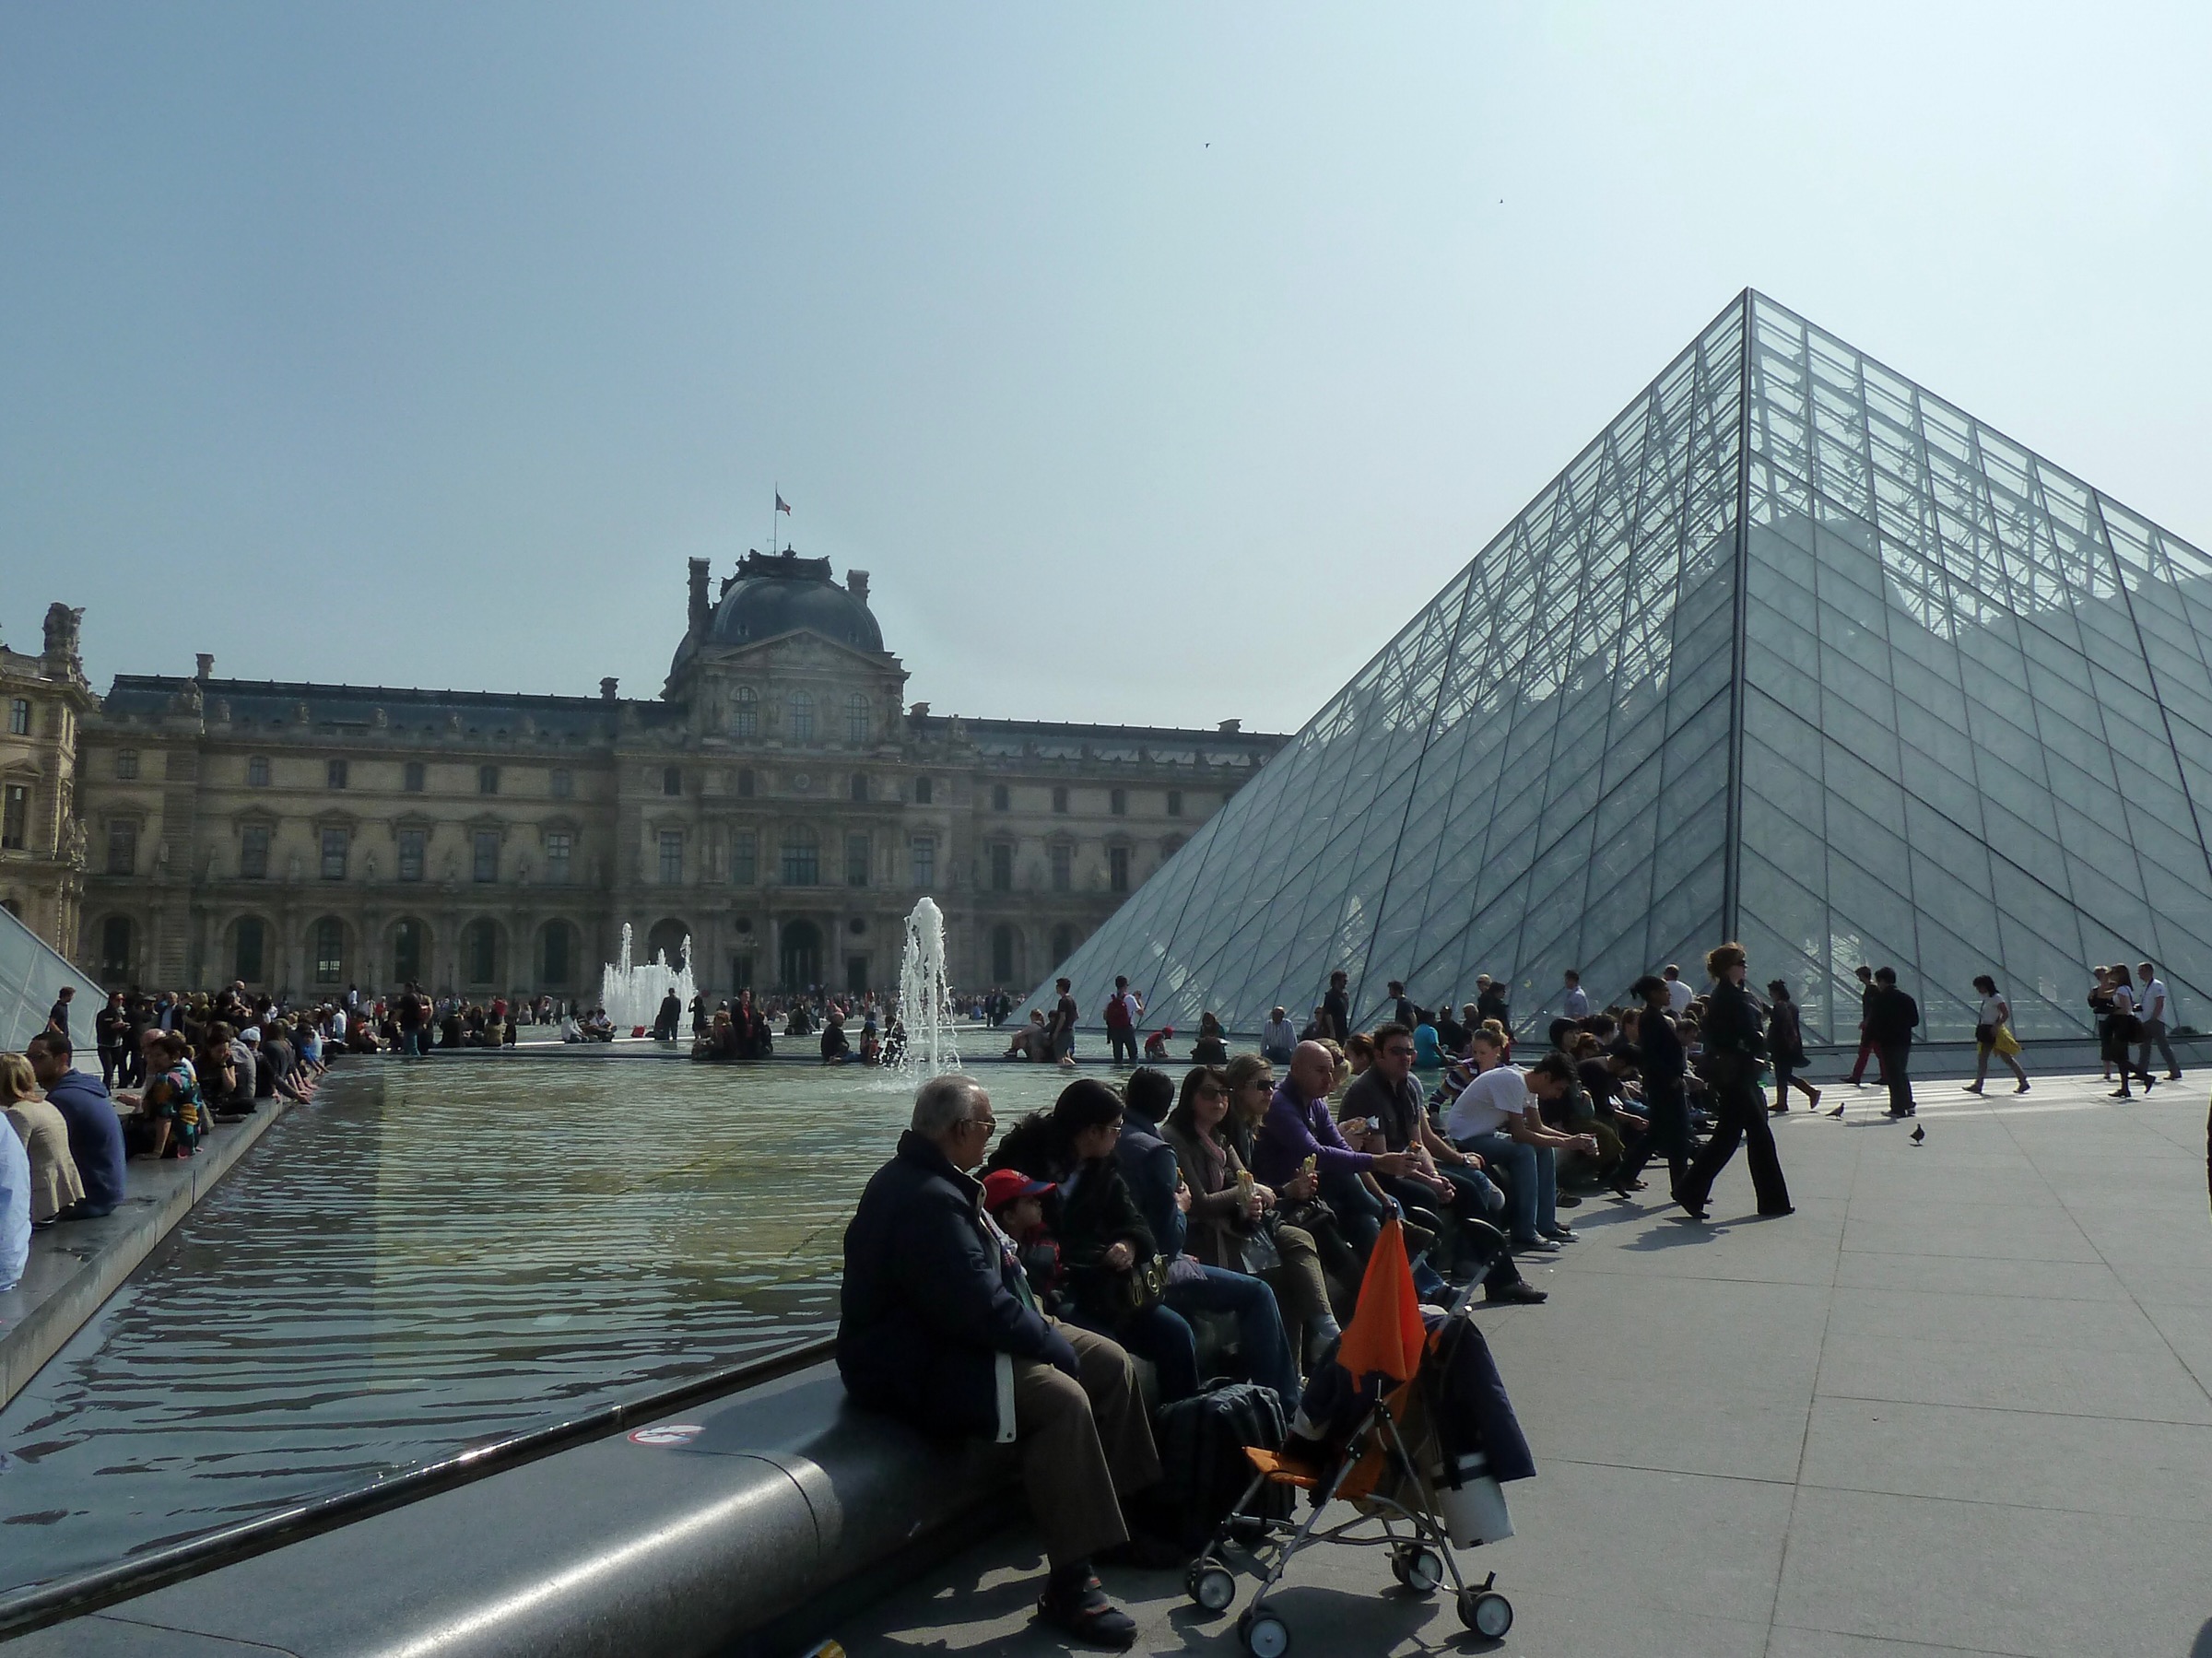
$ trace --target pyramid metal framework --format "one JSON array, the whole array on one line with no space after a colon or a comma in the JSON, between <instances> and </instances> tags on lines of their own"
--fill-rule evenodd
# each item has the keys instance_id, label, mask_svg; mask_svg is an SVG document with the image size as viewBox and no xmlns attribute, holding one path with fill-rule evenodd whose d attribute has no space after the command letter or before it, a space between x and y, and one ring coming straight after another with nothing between
<instances>
[{"instance_id":1,"label":"pyramid metal framework","mask_svg":"<svg viewBox=\"0 0 2212 1658\"><path fill-rule=\"evenodd\" d=\"M2185 1024L2212 982L2212 559L1764 297L1747 289L1366 665L1261 772L1063 966L1091 1025L1117 972L1148 993L1147 1025L1194 1029L1203 1010L1248 1033L1279 1003L1301 1024L1335 968L1350 973L1357 1017L1372 1019L1393 978L1425 1005L1472 998L1478 971L1506 978L1524 1029L1554 1005L1571 967L1600 1004L1670 960L1700 984L1702 951L1731 936L1747 947L1754 981L1789 980L1814 1040L1856 1040L1858 962L1893 965L1923 1006L1926 1037L1971 1036L1983 971L2006 992L2023 1037L2077 1036L2088 1029L2088 963L2158 961Z\"/></svg>"}]
</instances>

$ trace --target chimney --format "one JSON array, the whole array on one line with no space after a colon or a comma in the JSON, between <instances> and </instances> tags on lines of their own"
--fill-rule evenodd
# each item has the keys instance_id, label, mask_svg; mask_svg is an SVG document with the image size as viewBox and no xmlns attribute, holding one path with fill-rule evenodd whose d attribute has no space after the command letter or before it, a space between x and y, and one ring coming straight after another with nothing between
<instances>
[{"instance_id":1,"label":"chimney","mask_svg":"<svg viewBox=\"0 0 2212 1658\"><path fill-rule=\"evenodd\" d=\"M703 558L691 558L688 561L688 630L695 637L703 633L710 613L709 589L710 559Z\"/></svg>"},{"instance_id":2,"label":"chimney","mask_svg":"<svg viewBox=\"0 0 2212 1658\"><path fill-rule=\"evenodd\" d=\"M864 570L849 570L847 573L847 587L850 594L865 604L869 590L869 572Z\"/></svg>"},{"instance_id":3,"label":"chimney","mask_svg":"<svg viewBox=\"0 0 2212 1658\"><path fill-rule=\"evenodd\" d=\"M1220 721L1218 726L1218 732L1224 735L1238 734L1241 730L1241 718L1232 718Z\"/></svg>"},{"instance_id":4,"label":"chimney","mask_svg":"<svg viewBox=\"0 0 2212 1658\"><path fill-rule=\"evenodd\" d=\"M214 662L213 653L198 652L195 655L195 680L203 685L211 679Z\"/></svg>"},{"instance_id":5,"label":"chimney","mask_svg":"<svg viewBox=\"0 0 2212 1658\"><path fill-rule=\"evenodd\" d=\"M600 684L600 694L603 701L612 705L617 700L618 678L614 676L602 677Z\"/></svg>"}]
</instances>

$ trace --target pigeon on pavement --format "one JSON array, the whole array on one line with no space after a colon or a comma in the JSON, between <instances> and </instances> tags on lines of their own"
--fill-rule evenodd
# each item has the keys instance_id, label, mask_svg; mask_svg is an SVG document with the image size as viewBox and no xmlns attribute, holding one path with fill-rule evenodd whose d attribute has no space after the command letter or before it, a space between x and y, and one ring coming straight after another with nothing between
<instances>
[{"instance_id":1,"label":"pigeon on pavement","mask_svg":"<svg viewBox=\"0 0 2212 1658\"><path fill-rule=\"evenodd\" d=\"M1822 1114L1831 1118L1841 1118L1844 1114L1845 1106L1840 1102L1834 1110Z\"/></svg>"},{"instance_id":2,"label":"pigeon on pavement","mask_svg":"<svg viewBox=\"0 0 2212 1658\"><path fill-rule=\"evenodd\" d=\"M1917 1125L1910 1138L1912 1144L1917 1146L1924 1142L1926 1137L1924 1126Z\"/></svg>"}]
</instances>

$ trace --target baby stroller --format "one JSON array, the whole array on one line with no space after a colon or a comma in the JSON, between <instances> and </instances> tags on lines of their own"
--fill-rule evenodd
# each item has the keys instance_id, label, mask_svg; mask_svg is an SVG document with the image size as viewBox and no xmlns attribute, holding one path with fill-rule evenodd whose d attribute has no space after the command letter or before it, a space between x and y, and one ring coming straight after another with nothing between
<instances>
[{"instance_id":1,"label":"baby stroller","mask_svg":"<svg viewBox=\"0 0 2212 1658\"><path fill-rule=\"evenodd\" d=\"M1424 1319L1414 1298L1403 1241L1394 1220L1386 1225L1370 1261L1357 1314L1343 1338L1336 1361L1310 1382L1299 1414L1301 1426L1324 1426L1312 1459L1253 1447L1245 1452L1254 1476L1185 1577L1189 1598L1209 1612L1225 1613L1236 1599L1239 1566L1262 1579L1260 1589L1237 1620L1237 1633L1253 1658L1279 1658L1290 1649L1290 1629L1267 1603L1292 1558L1311 1545L1328 1543L1384 1548L1396 1582L1424 1596L1450 1583L1463 1624L1482 1637L1500 1640L1512 1627L1513 1610L1491 1572L1470 1583L1453 1550L1500 1541L1513 1533L1499 1480L1529 1477L1535 1468L1480 1333L1468 1315L1473 1282L1441 1318ZM1290 1517L1296 1490L1306 1491L1312 1506L1302 1523ZM1332 1500L1350 1502L1351 1514L1324 1523Z\"/></svg>"}]
</instances>

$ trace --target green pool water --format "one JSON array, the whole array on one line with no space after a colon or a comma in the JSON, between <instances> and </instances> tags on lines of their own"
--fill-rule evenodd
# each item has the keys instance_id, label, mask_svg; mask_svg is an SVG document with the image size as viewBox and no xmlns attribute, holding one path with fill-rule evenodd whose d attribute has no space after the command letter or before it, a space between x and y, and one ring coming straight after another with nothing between
<instances>
[{"instance_id":1,"label":"green pool water","mask_svg":"<svg viewBox=\"0 0 2212 1658\"><path fill-rule=\"evenodd\" d=\"M0 1588L37 1582L329 1491L833 1331L842 1230L865 1180L888 1154L911 1110L911 1088L877 1072L786 1063L727 1067L605 1052L347 1062L267 1136L0 1417ZM1053 1070L994 1064L982 1070L1002 1123L1050 1100L1066 1078Z\"/></svg>"}]
</instances>

